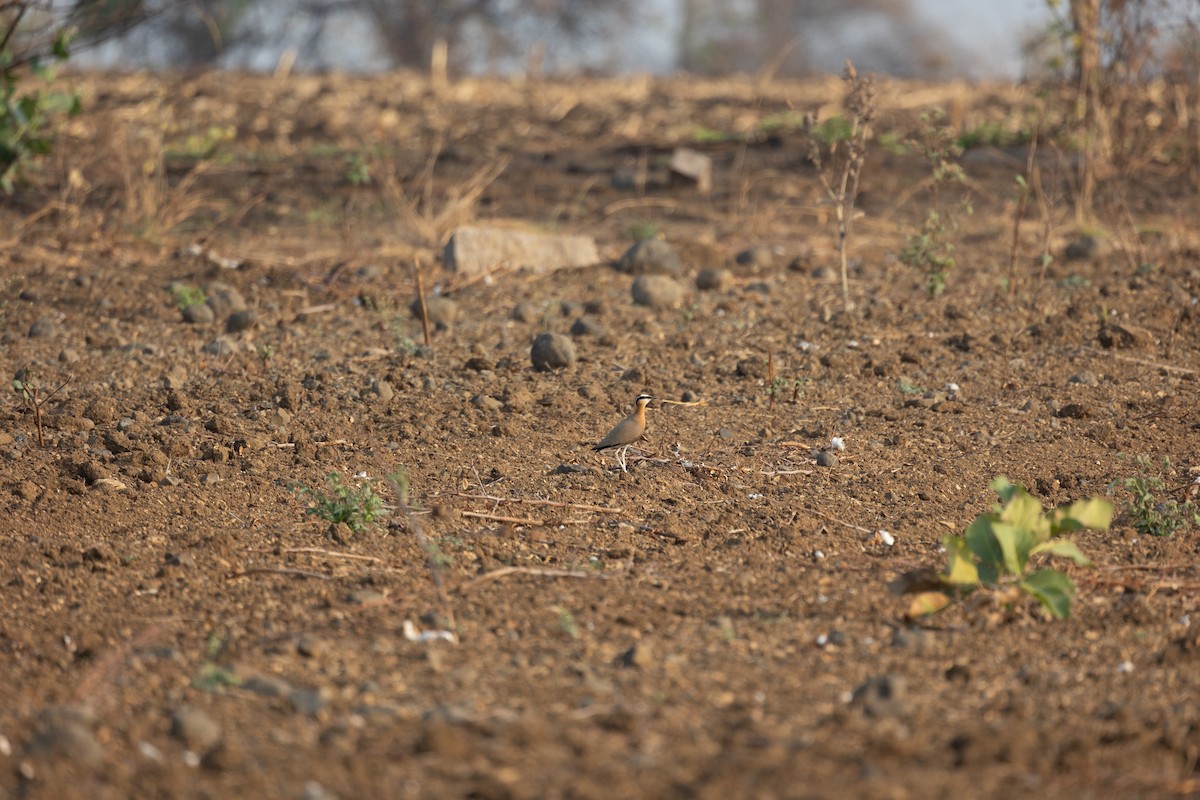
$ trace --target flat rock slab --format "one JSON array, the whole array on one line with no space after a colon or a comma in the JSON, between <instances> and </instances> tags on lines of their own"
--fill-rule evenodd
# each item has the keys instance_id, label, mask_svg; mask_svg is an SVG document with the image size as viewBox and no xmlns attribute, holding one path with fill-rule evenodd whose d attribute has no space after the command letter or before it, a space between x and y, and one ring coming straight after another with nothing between
<instances>
[{"instance_id":1,"label":"flat rock slab","mask_svg":"<svg viewBox=\"0 0 1200 800\"><path fill-rule=\"evenodd\" d=\"M594 239L588 236L576 235L551 235L499 228L471 227L459 227L447 243L444 254L444 263L449 270L466 275L474 275L502 267L524 268L541 273L572 267L591 266L601 261Z\"/></svg>"}]
</instances>

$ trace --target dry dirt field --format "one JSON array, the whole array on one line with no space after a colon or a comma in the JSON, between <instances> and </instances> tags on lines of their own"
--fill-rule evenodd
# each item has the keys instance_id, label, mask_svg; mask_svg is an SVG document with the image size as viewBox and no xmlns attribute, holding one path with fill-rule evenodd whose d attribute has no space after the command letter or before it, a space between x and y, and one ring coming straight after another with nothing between
<instances>
[{"instance_id":1,"label":"dry dirt field","mask_svg":"<svg viewBox=\"0 0 1200 800\"><path fill-rule=\"evenodd\" d=\"M4 381L28 365L43 389L44 438L14 391L0 407L0 798L268 798L1193 797L1200 795L1200 630L1191 626L1200 582L1195 528L1162 538L1137 533L1121 480L1157 476L1180 501L1197 475L1200 259L1196 193L1186 168L1155 156L1104 183L1097 197L1096 252L1066 258L1076 236L1070 151L1044 144L1038 149L1043 202L1028 201L1013 255L1016 176L1026 171L1026 150L978 146L962 157L968 181L935 200L959 224L946 292L929 298L923 274L897 258L934 203L925 158L904 140L922 131L921 113L942 107L961 132L1018 127L1040 102L1031 89L884 82L850 250L853 311L843 310L831 215L795 119L811 107L837 113L842 84L628 79L529 84L473 80L436 88L420 77L73 75L85 103L38 174L0 209ZM1064 566L1080 588L1070 621L1054 621L1026 596L982 591L918 621L887 585L902 572L946 564L941 542L996 502L988 482L1003 473L1051 506L1100 495L1119 507L1112 530L1073 536L1095 567ZM506 269L472 282L441 268L443 237L463 222L594 236L605 264L539 275ZM636 233L658 235L679 252L687 295L677 308L633 305L630 276L613 267ZM354 492L369 488L387 505L377 524L354 531L305 513L335 471ZM693 405L658 404L626 475L590 448L644 392ZM534 371L529 346L539 332L567 333L586 315L594 324L573 339L578 361L562 371ZM426 290L452 298L458 315L423 347L412 260L421 260ZM664 159L685 144L714 159L712 194L666 179ZM215 315L186 323L179 306L202 291ZM406 513L385 477L402 468L410 481ZM700 291L693 278L703 269L729 269L716 288ZM835 436L846 444L831 467L813 459Z\"/></svg>"}]
</instances>

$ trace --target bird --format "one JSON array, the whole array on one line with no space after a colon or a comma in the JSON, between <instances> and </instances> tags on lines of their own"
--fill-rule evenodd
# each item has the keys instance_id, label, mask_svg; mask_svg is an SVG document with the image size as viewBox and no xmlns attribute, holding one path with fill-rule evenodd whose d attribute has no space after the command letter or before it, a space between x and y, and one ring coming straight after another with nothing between
<instances>
[{"instance_id":1,"label":"bird","mask_svg":"<svg viewBox=\"0 0 1200 800\"><path fill-rule=\"evenodd\" d=\"M646 421L645 414L647 406L653 399L650 395L642 393L635 400L635 410L615 426L605 437L592 447L596 452L616 447L617 462L623 472L627 472L626 455L631 445L639 440L644 436L646 429Z\"/></svg>"}]
</instances>

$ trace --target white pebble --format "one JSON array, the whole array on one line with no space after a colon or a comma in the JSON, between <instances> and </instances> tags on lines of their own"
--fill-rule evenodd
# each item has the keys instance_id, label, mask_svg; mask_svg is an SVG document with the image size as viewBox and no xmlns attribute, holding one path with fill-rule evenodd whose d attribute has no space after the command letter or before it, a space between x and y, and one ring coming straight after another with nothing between
<instances>
[{"instance_id":1,"label":"white pebble","mask_svg":"<svg viewBox=\"0 0 1200 800\"><path fill-rule=\"evenodd\" d=\"M894 546L896 540L894 536L885 530L878 530L876 536L885 546L890 547Z\"/></svg>"}]
</instances>

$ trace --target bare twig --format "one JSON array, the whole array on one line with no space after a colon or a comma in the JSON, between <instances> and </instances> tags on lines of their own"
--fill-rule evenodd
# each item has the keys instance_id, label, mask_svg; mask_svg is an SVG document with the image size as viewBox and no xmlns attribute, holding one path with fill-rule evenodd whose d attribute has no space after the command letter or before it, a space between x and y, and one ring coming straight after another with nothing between
<instances>
[{"instance_id":1,"label":"bare twig","mask_svg":"<svg viewBox=\"0 0 1200 800\"><path fill-rule=\"evenodd\" d=\"M626 574L624 571L603 572L572 570L546 569L530 567L509 566L496 569L483 574L460 586L459 593L464 594L482 585L509 575L519 574L553 578L610 579Z\"/></svg>"},{"instance_id":2,"label":"bare twig","mask_svg":"<svg viewBox=\"0 0 1200 800\"><path fill-rule=\"evenodd\" d=\"M373 562L379 562L383 560L376 557L349 553L343 553L319 548L305 547L290 547L281 549L261 548L240 548L244 552L267 554L305 554L318 555L331 558L337 558L351 560L359 560Z\"/></svg>"},{"instance_id":3,"label":"bare twig","mask_svg":"<svg viewBox=\"0 0 1200 800\"><path fill-rule=\"evenodd\" d=\"M431 496L436 497L452 496L466 499L483 500L499 503L514 503L559 508L564 508L610 514L622 513L622 509L615 507L611 507L528 498L508 498L497 496L478 494L472 494L456 492L440 492Z\"/></svg>"},{"instance_id":4,"label":"bare twig","mask_svg":"<svg viewBox=\"0 0 1200 800\"><path fill-rule=\"evenodd\" d=\"M317 579L322 580L331 580L332 576L322 573L290 568L258 567L247 568L235 570L226 577L230 579L262 574L282 575Z\"/></svg>"},{"instance_id":5,"label":"bare twig","mask_svg":"<svg viewBox=\"0 0 1200 800\"><path fill-rule=\"evenodd\" d=\"M806 510L824 519L852 530L870 534L875 533L871 529L845 522L832 516L818 510L808 507Z\"/></svg>"},{"instance_id":6,"label":"bare twig","mask_svg":"<svg viewBox=\"0 0 1200 800\"><path fill-rule=\"evenodd\" d=\"M1157 369L1184 374L1200 374L1200 371L1188 368L1175 366L1129 356L1124 356L1108 351L1083 345L1080 349L1097 354L1102 354L1115 359Z\"/></svg>"},{"instance_id":7,"label":"bare twig","mask_svg":"<svg viewBox=\"0 0 1200 800\"><path fill-rule=\"evenodd\" d=\"M1032 178L1038 139L1038 130L1035 128L1027 156L1025 172L1019 181L1020 193L1014 214L1013 231L1010 249L1008 294L1012 298L1016 285L1016 268L1019 254L1020 230L1031 190L1030 182Z\"/></svg>"},{"instance_id":8,"label":"bare twig","mask_svg":"<svg viewBox=\"0 0 1200 800\"><path fill-rule=\"evenodd\" d=\"M546 522L538 519L514 517L470 511L463 511L461 516L492 521L509 523L513 524L535 526L543 526L547 524Z\"/></svg>"}]
</instances>

